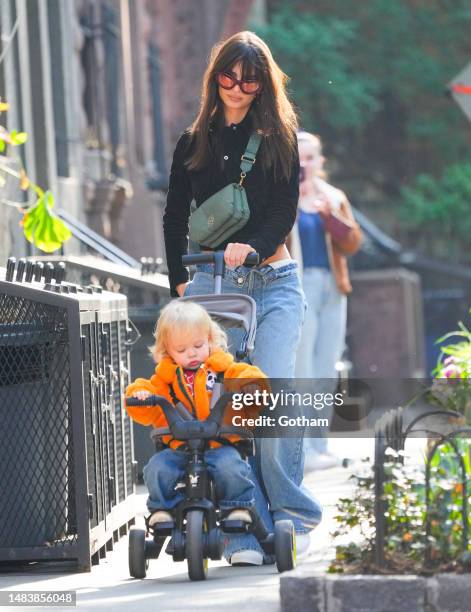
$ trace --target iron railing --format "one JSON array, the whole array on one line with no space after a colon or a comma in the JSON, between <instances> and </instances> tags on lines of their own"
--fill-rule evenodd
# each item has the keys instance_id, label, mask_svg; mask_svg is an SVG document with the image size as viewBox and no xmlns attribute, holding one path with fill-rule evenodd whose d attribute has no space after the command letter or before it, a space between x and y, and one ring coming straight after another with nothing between
<instances>
[{"instance_id":1,"label":"iron railing","mask_svg":"<svg viewBox=\"0 0 471 612\"><path fill-rule=\"evenodd\" d=\"M404 450L407 439L418 435L428 439L424 456L425 496L425 513L424 568L429 567L432 563L431 549L432 545L431 528L433 517L438 509L434 507L432 496L432 469L433 459L446 443L454 450L454 456L459 467L459 478L457 484L462 489L460 512L462 547L463 553L468 551L469 540L468 509L469 502L468 498L469 480L463 453L456 441L461 436L471 437L471 428L462 426L463 414L450 410L429 410L417 416L406 425L402 406L389 411L381 421L381 425L377 427L375 438L374 484L375 498L375 528L374 561L379 569L387 566L385 555L388 537L386 516L388 505L384 493L388 477L385 464L391 461L403 464L405 456ZM386 453L388 447L397 453L392 457ZM471 451L467 443L467 453Z\"/></svg>"},{"instance_id":2,"label":"iron railing","mask_svg":"<svg viewBox=\"0 0 471 612\"><path fill-rule=\"evenodd\" d=\"M103 291L100 287L88 287L62 282L63 268L20 261L17 267L10 259L7 270L0 274L0 561L59 560L74 559L81 570L87 570L109 551L135 518L135 487L136 473L133 451L132 427L123 405L124 391L130 376L127 300L122 294Z\"/></svg>"},{"instance_id":3,"label":"iron railing","mask_svg":"<svg viewBox=\"0 0 471 612\"><path fill-rule=\"evenodd\" d=\"M154 343L153 333L161 309L170 299L168 277L164 274L161 260L142 258L140 268L135 268L93 256L72 256L62 257L53 255L31 258L35 261L39 261L44 265L51 263L55 266L65 262L65 280L83 285L94 284L113 292L118 291L125 294L128 300L128 310L130 320L137 333L132 344L130 356L132 371L139 376L151 376L155 367L150 355L149 347ZM133 429L135 452L140 476L144 466L155 451L150 435L150 429L141 425L135 425Z\"/></svg>"}]
</instances>

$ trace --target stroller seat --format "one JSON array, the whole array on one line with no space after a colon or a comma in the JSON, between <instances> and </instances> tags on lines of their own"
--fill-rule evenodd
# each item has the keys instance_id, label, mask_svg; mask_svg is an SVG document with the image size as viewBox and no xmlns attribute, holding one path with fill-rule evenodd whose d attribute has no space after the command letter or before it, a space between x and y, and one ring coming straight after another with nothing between
<instances>
[{"instance_id":1,"label":"stroller seat","mask_svg":"<svg viewBox=\"0 0 471 612\"><path fill-rule=\"evenodd\" d=\"M244 345L245 352L249 357L254 348L254 344L257 324L256 315L256 304L253 298L247 295L231 293L213 294L189 296L180 298L180 301L189 301L197 303L205 308L212 318L226 328L241 328L245 330Z\"/></svg>"}]
</instances>

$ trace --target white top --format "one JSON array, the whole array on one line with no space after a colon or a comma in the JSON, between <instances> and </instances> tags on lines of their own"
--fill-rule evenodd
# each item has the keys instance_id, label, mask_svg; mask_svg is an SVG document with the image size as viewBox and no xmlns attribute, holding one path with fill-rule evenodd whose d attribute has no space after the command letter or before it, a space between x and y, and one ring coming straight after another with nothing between
<instances>
[{"instance_id":1,"label":"white top","mask_svg":"<svg viewBox=\"0 0 471 612\"><path fill-rule=\"evenodd\" d=\"M280 260L274 261L269 264L267 264L273 268L273 269L277 269L291 263L296 263L294 259L289 258L285 258Z\"/></svg>"}]
</instances>

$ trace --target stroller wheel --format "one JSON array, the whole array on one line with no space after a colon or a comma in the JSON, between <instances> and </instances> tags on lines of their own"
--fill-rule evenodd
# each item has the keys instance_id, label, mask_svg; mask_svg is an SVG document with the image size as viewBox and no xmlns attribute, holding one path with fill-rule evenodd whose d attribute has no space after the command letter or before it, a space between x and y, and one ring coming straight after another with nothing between
<instances>
[{"instance_id":1,"label":"stroller wheel","mask_svg":"<svg viewBox=\"0 0 471 612\"><path fill-rule=\"evenodd\" d=\"M134 527L129 531L129 554L128 558L129 562L129 571L131 576L135 578L145 578L149 562L146 558L145 545L145 540L146 534L145 530Z\"/></svg>"},{"instance_id":2,"label":"stroller wheel","mask_svg":"<svg viewBox=\"0 0 471 612\"><path fill-rule=\"evenodd\" d=\"M276 562L277 568L280 573L294 569L296 566L296 543L294 526L291 520L281 520L275 522L275 538L274 536Z\"/></svg>"},{"instance_id":3,"label":"stroller wheel","mask_svg":"<svg viewBox=\"0 0 471 612\"><path fill-rule=\"evenodd\" d=\"M186 530L186 553L189 578L192 580L198 581L206 579L208 566L208 559L204 557L205 551L205 547L207 527L204 517L204 512L200 510L192 510L187 513L186 518L187 523Z\"/></svg>"}]
</instances>

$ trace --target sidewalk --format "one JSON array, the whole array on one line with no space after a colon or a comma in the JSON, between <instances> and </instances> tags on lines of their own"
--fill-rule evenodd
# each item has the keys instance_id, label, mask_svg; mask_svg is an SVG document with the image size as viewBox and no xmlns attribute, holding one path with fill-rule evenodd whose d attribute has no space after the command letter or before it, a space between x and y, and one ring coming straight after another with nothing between
<instances>
[{"instance_id":1,"label":"sidewalk","mask_svg":"<svg viewBox=\"0 0 471 612\"><path fill-rule=\"evenodd\" d=\"M258 568L232 568L223 560L219 562L210 562L209 576L205 582L192 583L188 580L186 562L174 563L168 555L162 554L158 560L151 560L146 580L134 580L129 577L127 557L127 537L119 541L112 552L88 573L65 573L63 564L41 565L13 574L0 574L0 590L77 590L77 607L83 610L98 610L108 608L130 612L198 610L221 610L225 612L240 611L242 602L256 612L274 612L279 610L279 575L274 566L265 566ZM333 529L333 519L335 504L338 498L347 494L352 489L348 479L352 469L339 467L320 472L307 474L304 484L314 492L324 506L324 520L312 535L311 545L307 558L301 563L309 563L315 573L325 571L333 554L333 546L329 534ZM341 457L345 456L357 460L365 456L372 456L373 440L332 439L329 447ZM141 488L140 508L145 509L145 494ZM32 608L14 607L19 610ZM71 608L54 608L66 610Z\"/></svg>"}]
</instances>

